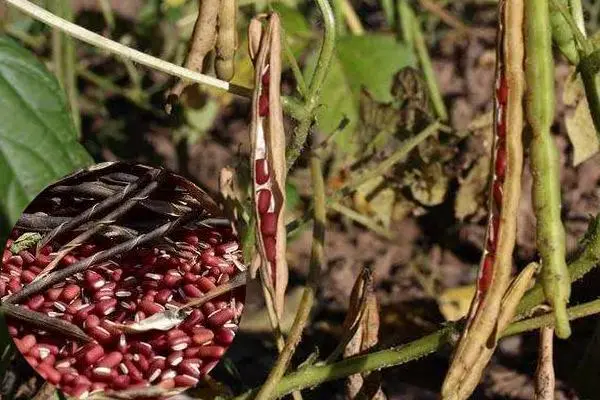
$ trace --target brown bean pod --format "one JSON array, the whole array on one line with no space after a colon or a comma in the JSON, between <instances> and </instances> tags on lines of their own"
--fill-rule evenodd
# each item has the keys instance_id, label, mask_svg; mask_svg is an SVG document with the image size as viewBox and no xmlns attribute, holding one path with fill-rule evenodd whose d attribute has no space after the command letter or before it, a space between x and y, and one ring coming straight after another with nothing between
<instances>
[{"instance_id":1,"label":"brown bean pod","mask_svg":"<svg viewBox=\"0 0 600 400\"><path fill-rule=\"evenodd\" d=\"M218 78L228 81L232 79L234 75L235 53L237 49L237 31L236 26L237 4L236 0L221 0L218 16L216 48L215 68L216 74Z\"/></svg>"},{"instance_id":2,"label":"brown bean pod","mask_svg":"<svg viewBox=\"0 0 600 400\"><path fill-rule=\"evenodd\" d=\"M285 134L283 124L283 114L280 94L281 74L281 32L279 16L274 12L265 17L252 19L249 28L249 51L255 64L255 88L253 98L251 129L253 194L257 226L257 240L261 261L261 268L269 279L270 290L273 295L276 312L281 316L283 312L284 299L288 276L286 257L286 232L284 220L285 208L285 183L287 174L285 156ZM258 263L253 263L254 268L251 272L255 274ZM267 22L265 30L262 25L263 20Z\"/></svg>"}]
</instances>

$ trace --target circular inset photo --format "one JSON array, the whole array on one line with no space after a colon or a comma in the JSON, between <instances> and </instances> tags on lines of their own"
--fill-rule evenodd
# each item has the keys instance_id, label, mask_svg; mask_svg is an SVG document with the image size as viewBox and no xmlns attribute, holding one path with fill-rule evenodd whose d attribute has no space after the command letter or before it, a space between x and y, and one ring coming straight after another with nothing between
<instances>
[{"instance_id":1,"label":"circular inset photo","mask_svg":"<svg viewBox=\"0 0 600 400\"><path fill-rule=\"evenodd\" d=\"M167 398L193 386L217 364L235 337L244 304L246 274L238 238L217 204L208 194L186 179L165 170L141 165L114 162L102 164L77 172L46 188L27 208L14 228L3 252L0 276L0 303L15 345L37 373L68 395L82 399L96 393L123 398Z\"/></svg>"}]
</instances>

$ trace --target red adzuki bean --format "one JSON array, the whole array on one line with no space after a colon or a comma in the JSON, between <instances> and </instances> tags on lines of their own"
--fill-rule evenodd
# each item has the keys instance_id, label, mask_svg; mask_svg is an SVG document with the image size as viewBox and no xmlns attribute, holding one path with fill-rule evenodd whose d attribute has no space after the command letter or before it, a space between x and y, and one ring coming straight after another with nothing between
<instances>
[{"instance_id":1,"label":"red adzuki bean","mask_svg":"<svg viewBox=\"0 0 600 400\"><path fill-rule=\"evenodd\" d=\"M175 386L186 386L184 387L195 386L199 381L199 379L195 377L188 375L179 375L174 378Z\"/></svg>"},{"instance_id":2,"label":"red adzuki bean","mask_svg":"<svg viewBox=\"0 0 600 400\"><path fill-rule=\"evenodd\" d=\"M213 313L207 317L207 324L212 327L217 328L223 326L227 322L231 320L234 316L234 311L229 308L224 308L219 310L218 310Z\"/></svg>"},{"instance_id":3,"label":"red adzuki bean","mask_svg":"<svg viewBox=\"0 0 600 400\"><path fill-rule=\"evenodd\" d=\"M274 237L269 236L263 238L264 245L267 259L271 262L275 262L276 258L276 241Z\"/></svg>"},{"instance_id":4,"label":"red adzuki bean","mask_svg":"<svg viewBox=\"0 0 600 400\"><path fill-rule=\"evenodd\" d=\"M187 348L191 342L191 338L186 335L187 336L182 336L173 338L168 340L168 344L170 348L174 351L183 350Z\"/></svg>"},{"instance_id":5,"label":"red adzuki bean","mask_svg":"<svg viewBox=\"0 0 600 400\"><path fill-rule=\"evenodd\" d=\"M236 317L236 311L229 308L230 299L212 300L192 310L180 325L166 332L152 331L141 334L122 333L114 322L127 324L144 319L169 307L181 306L191 297L200 297L226 282L239 271L234 261L240 258L240 247L228 227L218 231L207 228L200 228L179 236L184 244L176 256L160 249L140 249L124 255L121 259L94 266L84 272L76 274L42 293L31 296L25 303L25 307L77 324L96 341L83 345L65 338L32 332L18 324L8 323L9 332L28 362L47 380L72 396L83 396L103 390L118 390L153 384L165 387L188 387L197 384L198 380L214 366L235 337L235 331L224 325ZM32 282L55 255L50 256L52 249L48 246L36 256L26 250L17 256L4 250L5 262L0 273L0 296L18 292L24 283ZM101 250L99 245L85 247L81 246L59 264L59 269ZM268 173L265 159L264 172Z\"/></svg>"},{"instance_id":6,"label":"red adzuki bean","mask_svg":"<svg viewBox=\"0 0 600 400\"><path fill-rule=\"evenodd\" d=\"M260 214L264 214L268 212L269 208L270 208L272 195L270 190L264 189L262 189L258 191L257 202L258 210Z\"/></svg>"},{"instance_id":7,"label":"red adzuki bean","mask_svg":"<svg viewBox=\"0 0 600 400\"><path fill-rule=\"evenodd\" d=\"M267 183L269 179L270 175L268 169L267 159L259 159L255 161L255 175L256 183L260 185Z\"/></svg>"},{"instance_id":8,"label":"red adzuki bean","mask_svg":"<svg viewBox=\"0 0 600 400\"><path fill-rule=\"evenodd\" d=\"M119 352L111 352L103 357L97 362L97 366L100 367L106 367L113 368L120 364L123 358L123 355Z\"/></svg>"}]
</instances>

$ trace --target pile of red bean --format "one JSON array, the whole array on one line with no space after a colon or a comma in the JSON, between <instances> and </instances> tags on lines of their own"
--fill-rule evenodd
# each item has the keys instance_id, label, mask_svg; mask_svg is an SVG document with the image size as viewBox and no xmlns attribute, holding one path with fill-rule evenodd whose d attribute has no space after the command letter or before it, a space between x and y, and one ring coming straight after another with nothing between
<instances>
[{"instance_id":1,"label":"pile of red bean","mask_svg":"<svg viewBox=\"0 0 600 400\"><path fill-rule=\"evenodd\" d=\"M169 331L152 330L140 333L124 333L112 323L126 324L140 321L170 307L177 307L208 292L232 278L243 270L238 242L229 228L202 228L182 232L175 243L176 250L159 244L151 248L139 248L75 275L65 281L27 299L21 306L72 322L84 330L95 342L86 344L12 320L8 321L9 332L21 352L40 375L69 395L80 398L96 392L158 385L166 389L193 386L216 365L234 338L243 308L244 287L225 294L192 310L183 322ZM13 255L9 250L19 232L14 232L3 253L0 275L0 298L17 292L34 279L53 258L57 245L44 247L35 256L33 248ZM63 268L102 249L100 245L84 244L63 259L57 268Z\"/></svg>"}]
</instances>

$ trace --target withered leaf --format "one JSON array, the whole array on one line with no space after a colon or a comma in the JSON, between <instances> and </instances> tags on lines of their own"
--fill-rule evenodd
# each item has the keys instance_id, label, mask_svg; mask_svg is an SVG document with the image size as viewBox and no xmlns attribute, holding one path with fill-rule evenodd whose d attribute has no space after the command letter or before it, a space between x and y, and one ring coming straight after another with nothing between
<instances>
[{"instance_id":1,"label":"withered leaf","mask_svg":"<svg viewBox=\"0 0 600 400\"><path fill-rule=\"evenodd\" d=\"M391 104L382 103L374 100L367 90L363 89L360 94L359 121L356 136L360 142L359 151L379 151L383 149L396 131L397 125L400 117L397 109Z\"/></svg>"},{"instance_id":2,"label":"withered leaf","mask_svg":"<svg viewBox=\"0 0 600 400\"><path fill-rule=\"evenodd\" d=\"M22 251L30 248L38 243L42 238L40 234L36 232L26 232L17 238L13 243L10 248L10 250L13 254L17 254Z\"/></svg>"},{"instance_id":3,"label":"withered leaf","mask_svg":"<svg viewBox=\"0 0 600 400\"><path fill-rule=\"evenodd\" d=\"M459 181L459 188L456 196L454 208L456 218L462 220L467 217L475 214L483 203L482 196L487 192L486 188L489 177L490 165L490 157L482 157L477 159L474 165L468 173L465 179Z\"/></svg>"},{"instance_id":4,"label":"withered leaf","mask_svg":"<svg viewBox=\"0 0 600 400\"><path fill-rule=\"evenodd\" d=\"M424 169L413 170L406 175L409 180L409 185L412 194L417 201L426 206L434 206L442 203L447 192L449 183L449 177L442 171L442 165L438 163L427 165Z\"/></svg>"},{"instance_id":5,"label":"withered leaf","mask_svg":"<svg viewBox=\"0 0 600 400\"><path fill-rule=\"evenodd\" d=\"M379 306L373 290L371 272L367 269L363 269L358 277L352 290L348 312L343 325L344 330L353 333L344 350L344 358L363 353L378 344L379 324ZM346 384L346 394L348 399L356 399L359 395L363 398L382 400L386 398L381 388L380 376L376 373L356 374L348 377Z\"/></svg>"},{"instance_id":6,"label":"withered leaf","mask_svg":"<svg viewBox=\"0 0 600 400\"><path fill-rule=\"evenodd\" d=\"M390 227L395 202L396 198L396 194L394 190L381 184L384 183L383 177L378 177L366 182L357 188L354 197L355 206L361 213L373 214L376 218L386 229Z\"/></svg>"},{"instance_id":7,"label":"withered leaf","mask_svg":"<svg viewBox=\"0 0 600 400\"><path fill-rule=\"evenodd\" d=\"M576 166L597 153L600 148L598 137L589 108L583 85L581 78L577 75L567 80L563 93L563 100L565 104L575 108L565 113L565 123L569 139L573 147L573 165Z\"/></svg>"}]
</instances>

